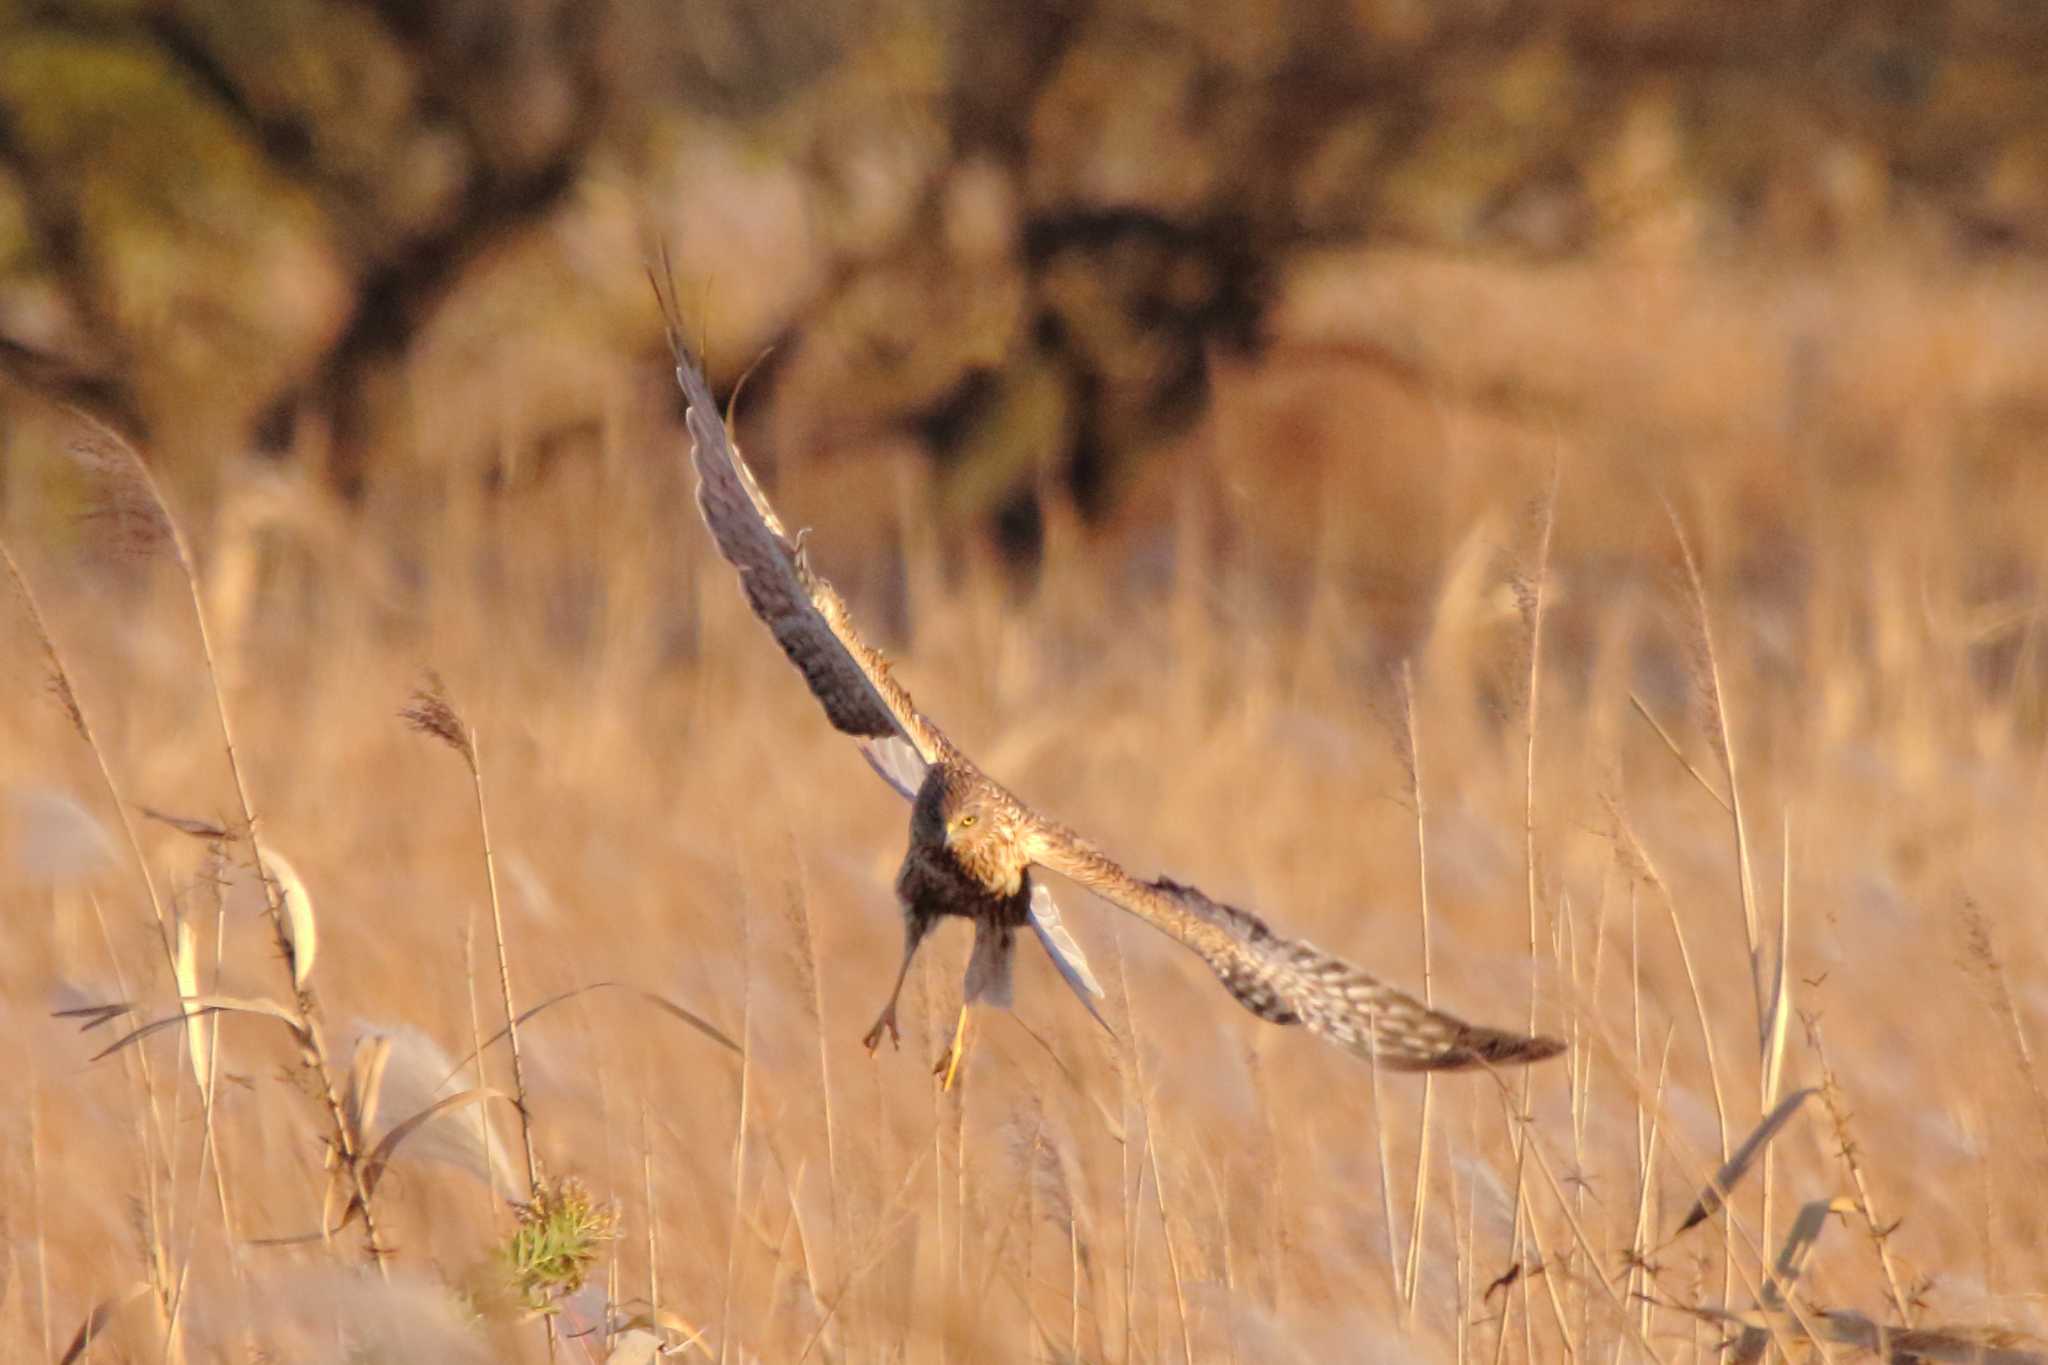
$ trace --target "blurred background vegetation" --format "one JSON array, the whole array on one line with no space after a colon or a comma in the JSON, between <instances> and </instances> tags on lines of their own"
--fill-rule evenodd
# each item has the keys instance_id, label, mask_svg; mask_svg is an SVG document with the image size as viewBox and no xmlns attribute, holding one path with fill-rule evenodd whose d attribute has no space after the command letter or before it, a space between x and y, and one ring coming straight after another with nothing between
<instances>
[{"instance_id":1,"label":"blurred background vegetation","mask_svg":"<svg viewBox=\"0 0 2048 1365\"><path fill-rule=\"evenodd\" d=\"M7 0L0 4L0 374L100 413L200 490L249 459L313 471L349 503L418 478L533 486L600 457L608 426L660 368L643 266L665 242L722 383L759 361L743 413L760 459L886 445L938 462L949 515L976 519L1028 556L1042 535L1040 495L1061 484L1091 518L1208 410L1217 367L1274 355L1348 368L1403 401L1639 450L1726 435L1727 396L1655 400L1617 425L1588 424L1575 376L1698 362L1659 346L1661 332L1717 299L1740 324L1706 348L1761 352L1742 404L1811 448L1839 378L1882 391L1891 381L1845 338L1911 351L1945 299L1910 298L1898 326L1839 312L1887 281L1982 279L2036 298L2048 232L2048 7L2034 0L1696 5L1666 0L1250 0L1223 13L1191 0L852 0L820 6L722 0ZM2037 438L2048 406L2038 374L1980 366L1965 435ZM1713 283L1630 325L1615 303L1702 269ZM1846 437L1858 457L1885 461L1898 424L1886 413ZM1842 283L1786 317L1788 281ZM0 442L22 439L19 401L0 411ZM1587 262L1624 267L1620 285L1588 284ZM1502 291L1563 280L1563 296Z\"/></svg>"}]
</instances>

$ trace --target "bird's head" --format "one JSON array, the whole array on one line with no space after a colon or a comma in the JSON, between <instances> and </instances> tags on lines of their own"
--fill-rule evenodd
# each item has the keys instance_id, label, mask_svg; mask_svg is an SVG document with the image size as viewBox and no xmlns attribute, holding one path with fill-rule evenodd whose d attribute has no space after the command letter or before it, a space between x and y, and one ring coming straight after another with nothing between
<instances>
[{"instance_id":1,"label":"bird's head","mask_svg":"<svg viewBox=\"0 0 2048 1365\"><path fill-rule=\"evenodd\" d=\"M918 814L926 818L931 835L950 846L977 841L992 831L996 815L987 784L970 774L936 766L918 797Z\"/></svg>"},{"instance_id":2,"label":"bird's head","mask_svg":"<svg viewBox=\"0 0 2048 1365\"><path fill-rule=\"evenodd\" d=\"M926 838L943 844L963 863L986 875L1015 860L1010 852L1014 839L1014 818L1001 793L985 780L970 774L946 772L936 769L919 794L915 818Z\"/></svg>"},{"instance_id":3,"label":"bird's head","mask_svg":"<svg viewBox=\"0 0 2048 1365\"><path fill-rule=\"evenodd\" d=\"M986 840L994 835L997 814L978 793L965 793L956 799L942 804L940 811L944 840L950 846L957 848Z\"/></svg>"}]
</instances>

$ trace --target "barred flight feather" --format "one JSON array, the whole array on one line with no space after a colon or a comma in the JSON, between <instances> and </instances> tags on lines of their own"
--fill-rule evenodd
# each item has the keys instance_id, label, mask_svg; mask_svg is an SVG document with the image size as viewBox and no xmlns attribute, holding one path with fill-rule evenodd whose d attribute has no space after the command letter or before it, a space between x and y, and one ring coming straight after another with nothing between
<instances>
[{"instance_id":1,"label":"barred flight feather","mask_svg":"<svg viewBox=\"0 0 2048 1365\"><path fill-rule=\"evenodd\" d=\"M1196 888L1163 878L1150 884L1157 893L1172 898L1194 917L1225 932L1191 943L1241 1004L1260 1017L1282 1025L1298 1024L1359 1056L1393 1070L1452 1070L1484 1065L1518 1065L1542 1060L1563 1051L1562 1042L1475 1026L1430 1007L1310 943L1277 936L1257 915L1213 900Z\"/></svg>"}]
</instances>

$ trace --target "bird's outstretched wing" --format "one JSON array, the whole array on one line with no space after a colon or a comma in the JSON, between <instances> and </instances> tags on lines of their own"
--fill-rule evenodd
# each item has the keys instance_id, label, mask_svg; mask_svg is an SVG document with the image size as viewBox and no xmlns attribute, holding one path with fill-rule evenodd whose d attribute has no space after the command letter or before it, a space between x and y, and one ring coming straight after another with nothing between
<instances>
[{"instance_id":1,"label":"bird's outstretched wing","mask_svg":"<svg viewBox=\"0 0 2048 1365\"><path fill-rule=\"evenodd\" d=\"M1415 1071L1526 1064L1557 1055L1565 1049L1559 1040L1478 1027L1436 1010L1309 943L1283 938L1252 913L1213 901L1197 889L1168 880L1140 881L1070 830L1035 815L1024 837L1031 860L1075 881L1158 928L1200 955L1240 1003L1259 1017L1284 1025L1300 1024L1346 1050L1391 1070Z\"/></svg>"},{"instance_id":2,"label":"bird's outstretched wing","mask_svg":"<svg viewBox=\"0 0 2048 1365\"><path fill-rule=\"evenodd\" d=\"M916 709L905 689L893 679L883 656L860 638L837 591L808 565L801 536L791 539L739 454L699 366L683 340L673 287L650 271L687 408L700 511L723 556L737 569L749 603L802 674L837 729L855 737L873 770L905 798L913 801L929 767L945 758L964 762L942 732ZM1040 885L1032 898L1029 923L1067 984L1100 1022L1094 999L1103 995L1079 944L1063 926L1050 892Z\"/></svg>"},{"instance_id":3,"label":"bird's outstretched wing","mask_svg":"<svg viewBox=\"0 0 2048 1365\"><path fill-rule=\"evenodd\" d=\"M943 733L916 709L906 691L893 679L883 656L859 637L835 588L809 566L801 536L790 538L732 441L701 368L684 343L672 285L649 272L666 324L678 382L685 396L699 509L723 556L737 570L749 604L802 674L835 728L856 738L875 771L907 798L913 798L928 766L952 750Z\"/></svg>"}]
</instances>

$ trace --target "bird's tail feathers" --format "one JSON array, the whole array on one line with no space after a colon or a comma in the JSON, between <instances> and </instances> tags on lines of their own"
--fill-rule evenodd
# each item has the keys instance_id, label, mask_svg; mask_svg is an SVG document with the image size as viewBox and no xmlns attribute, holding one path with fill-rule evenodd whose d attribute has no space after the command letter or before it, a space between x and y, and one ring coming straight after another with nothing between
<instances>
[{"instance_id":1,"label":"bird's tail feathers","mask_svg":"<svg viewBox=\"0 0 2048 1365\"><path fill-rule=\"evenodd\" d=\"M975 922L975 939L965 977L963 994L965 1003L981 1003L1007 1008L1013 1003L1014 929L1007 927L997 927L981 919Z\"/></svg>"}]
</instances>

